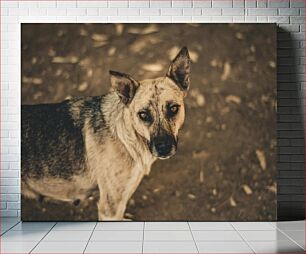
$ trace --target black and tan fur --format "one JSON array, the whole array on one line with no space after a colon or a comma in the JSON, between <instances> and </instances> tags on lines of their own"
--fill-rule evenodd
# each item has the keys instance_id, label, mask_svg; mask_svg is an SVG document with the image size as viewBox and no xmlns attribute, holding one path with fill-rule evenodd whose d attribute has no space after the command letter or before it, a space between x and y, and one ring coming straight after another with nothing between
<instances>
[{"instance_id":1,"label":"black and tan fur","mask_svg":"<svg viewBox=\"0 0 306 254\"><path fill-rule=\"evenodd\" d=\"M189 87L190 59L187 48L184 46L172 62L166 76L149 80L137 81L127 74L110 71L111 90L107 95L68 100L56 104L22 105L22 195L32 198L37 198L43 196L57 200L68 201L82 200L87 197L91 190L98 186L100 194L98 205L99 220L122 220L127 202L138 186L144 175L149 174L152 164L157 158L164 159L168 158L175 154L177 148L178 132L184 121L185 113L183 100Z\"/></svg>"}]
</instances>

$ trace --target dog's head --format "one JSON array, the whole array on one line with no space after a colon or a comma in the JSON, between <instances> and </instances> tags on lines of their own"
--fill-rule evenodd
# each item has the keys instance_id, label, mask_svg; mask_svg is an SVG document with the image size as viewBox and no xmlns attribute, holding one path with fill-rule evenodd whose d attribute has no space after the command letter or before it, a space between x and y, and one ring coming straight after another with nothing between
<instances>
[{"instance_id":1,"label":"dog's head","mask_svg":"<svg viewBox=\"0 0 306 254\"><path fill-rule=\"evenodd\" d=\"M126 121L130 121L136 133L145 140L152 155L161 159L165 159L174 155L177 149L178 137L178 132L183 124L185 116L184 102L183 100L188 90L190 83L190 58L187 48L183 47L171 63L168 70L167 74L163 77L138 82L129 75L117 72L110 71L112 88L116 91L121 101L129 112Z\"/></svg>"}]
</instances>

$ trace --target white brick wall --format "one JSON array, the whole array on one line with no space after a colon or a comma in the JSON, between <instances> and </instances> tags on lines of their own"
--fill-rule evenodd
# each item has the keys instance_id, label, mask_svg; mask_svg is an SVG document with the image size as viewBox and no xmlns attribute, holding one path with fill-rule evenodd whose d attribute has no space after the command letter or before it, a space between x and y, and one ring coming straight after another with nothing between
<instances>
[{"instance_id":1,"label":"white brick wall","mask_svg":"<svg viewBox=\"0 0 306 254\"><path fill-rule=\"evenodd\" d=\"M20 22L27 22L241 22L278 22L283 29L291 32L293 41L289 41L287 33L279 34L279 48L294 48L297 57L287 56L285 50L283 56L279 56L279 65L295 67L296 73L293 73L302 88L303 87L305 68L305 45L304 41L305 21L305 0L185 0L131 0L119 1L115 0L87 1L15 1L1 0L1 7L1 118L1 216L18 216L20 212L20 91ZM283 87L287 87L287 80L292 77L287 74L280 77L280 81L284 80Z\"/></svg>"}]
</instances>

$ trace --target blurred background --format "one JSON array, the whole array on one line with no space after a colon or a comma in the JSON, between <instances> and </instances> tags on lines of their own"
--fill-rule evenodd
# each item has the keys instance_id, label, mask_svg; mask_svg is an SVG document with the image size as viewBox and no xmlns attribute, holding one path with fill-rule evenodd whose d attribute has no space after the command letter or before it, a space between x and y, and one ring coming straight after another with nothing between
<instances>
[{"instance_id":1,"label":"blurred background","mask_svg":"<svg viewBox=\"0 0 306 254\"><path fill-rule=\"evenodd\" d=\"M105 94L109 89L109 69L127 73L139 80L164 76L171 60L182 46L187 46L190 52L192 62L190 91L186 99L186 117L184 126L180 134L180 140L177 154L170 159L156 162L149 176L144 178L136 192L129 201L125 217L132 220L215 220L276 220L276 28L274 24L22 24L22 104L54 103L77 96L89 96ZM95 191L90 198L76 206L66 203L49 200L39 202L22 198L22 217L31 220L97 220L96 204L99 192Z\"/></svg>"}]
</instances>

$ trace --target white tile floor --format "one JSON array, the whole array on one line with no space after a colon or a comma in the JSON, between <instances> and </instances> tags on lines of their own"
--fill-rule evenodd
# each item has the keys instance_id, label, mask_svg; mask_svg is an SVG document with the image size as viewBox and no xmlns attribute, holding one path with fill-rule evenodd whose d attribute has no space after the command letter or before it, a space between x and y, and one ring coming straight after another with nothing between
<instances>
[{"instance_id":1,"label":"white tile floor","mask_svg":"<svg viewBox=\"0 0 306 254\"><path fill-rule=\"evenodd\" d=\"M178 222L94 222L60 222L56 223L44 222L22 223L16 218L1 218L1 253L99 253L204 253L305 253L305 221L283 222Z\"/></svg>"}]
</instances>

